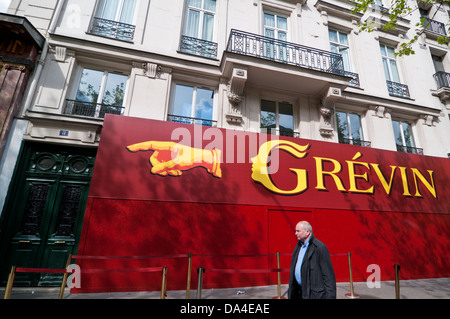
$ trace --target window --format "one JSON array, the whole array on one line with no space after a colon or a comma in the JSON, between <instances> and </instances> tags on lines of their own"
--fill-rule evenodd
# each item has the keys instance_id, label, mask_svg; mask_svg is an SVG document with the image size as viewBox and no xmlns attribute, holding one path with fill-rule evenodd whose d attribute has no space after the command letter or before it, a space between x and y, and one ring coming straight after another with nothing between
<instances>
[{"instance_id":1,"label":"window","mask_svg":"<svg viewBox=\"0 0 450 319\"><path fill-rule=\"evenodd\" d=\"M380 44L380 48L385 76L389 94L393 96L404 97L409 98L409 91L407 86L401 83L395 55L395 48L382 44Z\"/></svg>"},{"instance_id":2,"label":"window","mask_svg":"<svg viewBox=\"0 0 450 319\"><path fill-rule=\"evenodd\" d=\"M370 142L364 141L360 115L358 114L347 112L336 111L336 121L339 143L349 144L363 146L370 146Z\"/></svg>"},{"instance_id":3,"label":"window","mask_svg":"<svg viewBox=\"0 0 450 319\"><path fill-rule=\"evenodd\" d=\"M268 130L267 133L271 133L269 130L275 129L277 134L284 136L295 136L294 132L294 128L293 107L291 103L285 102L278 102L265 100L261 100L261 128Z\"/></svg>"},{"instance_id":4,"label":"window","mask_svg":"<svg viewBox=\"0 0 450 319\"><path fill-rule=\"evenodd\" d=\"M287 17L282 15L268 12L264 12L264 36L269 38L283 41L287 41L288 33ZM278 44L272 44L271 45L269 41L265 46L266 56L271 59L286 61L287 58L286 53L286 45Z\"/></svg>"},{"instance_id":5,"label":"window","mask_svg":"<svg viewBox=\"0 0 450 319\"><path fill-rule=\"evenodd\" d=\"M66 100L66 114L78 115L103 118L106 113L117 114L122 114L127 81L129 77L125 75L92 69L84 68L81 73L80 81L79 81L74 100Z\"/></svg>"},{"instance_id":6,"label":"window","mask_svg":"<svg viewBox=\"0 0 450 319\"><path fill-rule=\"evenodd\" d=\"M419 154L423 154L422 150L415 147L415 144L411 124L406 122L394 120L392 122L393 126L395 141L397 146L397 150L403 152Z\"/></svg>"},{"instance_id":7,"label":"window","mask_svg":"<svg viewBox=\"0 0 450 319\"><path fill-rule=\"evenodd\" d=\"M135 27L133 23L136 4L136 0L99 0L95 15L93 21L90 33L101 36L127 41L132 41L134 36Z\"/></svg>"},{"instance_id":8,"label":"window","mask_svg":"<svg viewBox=\"0 0 450 319\"><path fill-rule=\"evenodd\" d=\"M329 36L331 51L335 53L341 54L343 58L344 68L345 71L351 71L351 66L350 62L349 49L348 35L347 34L337 30L329 29Z\"/></svg>"},{"instance_id":9,"label":"window","mask_svg":"<svg viewBox=\"0 0 450 319\"><path fill-rule=\"evenodd\" d=\"M216 7L216 0L188 0L186 8L184 29L179 50L186 53L208 57L215 58L217 54L217 44L213 42L214 40L215 17Z\"/></svg>"},{"instance_id":10,"label":"window","mask_svg":"<svg viewBox=\"0 0 450 319\"><path fill-rule=\"evenodd\" d=\"M433 62L436 73L435 72L434 76L437 86L438 89L445 87L449 88L450 86L450 73L445 72L443 61L443 57L432 55Z\"/></svg>"},{"instance_id":11,"label":"window","mask_svg":"<svg viewBox=\"0 0 450 319\"><path fill-rule=\"evenodd\" d=\"M197 124L208 126L214 126L216 121L213 120L214 91L210 89L206 88L176 84L174 91L171 112L168 116L169 121L184 123Z\"/></svg>"}]
</instances>

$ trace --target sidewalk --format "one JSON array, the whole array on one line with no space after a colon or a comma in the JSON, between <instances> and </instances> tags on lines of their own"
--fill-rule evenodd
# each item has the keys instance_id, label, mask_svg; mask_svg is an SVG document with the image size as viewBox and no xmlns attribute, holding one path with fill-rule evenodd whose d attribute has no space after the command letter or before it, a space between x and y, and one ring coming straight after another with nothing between
<instances>
[{"instance_id":1,"label":"sidewalk","mask_svg":"<svg viewBox=\"0 0 450 319\"><path fill-rule=\"evenodd\" d=\"M450 278L437 278L435 279L411 280L404 280L400 281L400 299L450 299ZM203 289L201 293L201 299L271 299L277 296L277 285L268 286L250 287L219 289ZM160 299L160 291L144 292L91 293L75 294L70 294L69 289L66 289L63 299ZM354 294L359 295L360 299L395 299L395 285L394 281L383 281L380 288L368 288L366 282L360 282L354 283ZM12 290L11 299L58 299L59 288L23 288L17 287ZM349 299L345 295L350 293L350 287L349 283L337 283L337 299ZM168 291L167 293L167 299L186 299L186 290ZM287 285L281 285L281 296L285 298L287 294ZM197 295L196 289L190 290L190 299L196 299ZM3 298L5 287L0 288L1 297Z\"/></svg>"}]
</instances>

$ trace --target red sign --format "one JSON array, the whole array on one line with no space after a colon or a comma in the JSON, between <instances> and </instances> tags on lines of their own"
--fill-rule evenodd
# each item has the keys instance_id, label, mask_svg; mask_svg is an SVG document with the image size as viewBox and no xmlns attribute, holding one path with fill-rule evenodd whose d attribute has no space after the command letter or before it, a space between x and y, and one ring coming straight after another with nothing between
<instances>
[{"instance_id":1,"label":"red sign","mask_svg":"<svg viewBox=\"0 0 450 319\"><path fill-rule=\"evenodd\" d=\"M90 197L148 200L257 205L270 205L291 207L446 213L450 212L450 159L416 155L348 145L207 127L127 117L108 116L105 121L91 189Z\"/></svg>"}]
</instances>

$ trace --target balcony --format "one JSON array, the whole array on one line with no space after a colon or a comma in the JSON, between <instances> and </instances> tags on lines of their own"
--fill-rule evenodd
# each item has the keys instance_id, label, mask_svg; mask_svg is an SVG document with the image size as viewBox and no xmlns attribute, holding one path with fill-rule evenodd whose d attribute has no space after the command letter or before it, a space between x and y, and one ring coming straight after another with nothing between
<instances>
[{"instance_id":1,"label":"balcony","mask_svg":"<svg viewBox=\"0 0 450 319\"><path fill-rule=\"evenodd\" d=\"M230 34L228 44L222 62L225 75L229 66L228 74L232 72L233 65L238 65L248 70L248 77L247 81L260 86L290 90L301 93L314 94L321 94L331 85L344 88L350 85L359 85L359 75L344 70L343 59L340 54L292 43L233 29Z\"/></svg>"},{"instance_id":2,"label":"balcony","mask_svg":"<svg viewBox=\"0 0 450 319\"><path fill-rule=\"evenodd\" d=\"M170 114L168 114L168 116L167 120L172 122L188 124L193 124L207 126L212 127L216 127L217 125L217 121L206 119L182 116Z\"/></svg>"},{"instance_id":3,"label":"balcony","mask_svg":"<svg viewBox=\"0 0 450 319\"><path fill-rule=\"evenodd\" d=\"M115 21L94 17L93 20L91 30L87 33L91 34L104 37L128 42L132 42L134 37L135 27L136 26L132 25Z\"/></svg>"},{"instance_id":4,"label":"balcony","mask_svg":"<svg viewBox=\"0 0 450 319\"><path fill-rule=\"evenodd\" d=\"M351 139L339 137L339 143L344 144L354 145L359 146L367 147L371 147L371 143L370 141L366 141L357 139Z\"/></svg>"},{"instance_id":5,"label":"balcony","mask_svg":"<svg viewBox=\"0 0 450 319\"><path fill-rule=\"evenodd\" d=\"M389 94L391 96L399 97L404 98L410 98L410 94L409 91L408 86L403 84L391 81L386 81Z\"/></svg>"},{"instance_id":6,"label":"balcony","mask_svg":"<svg viewBox=\"0 0 450 319\"><path fill-rule=\"evenodd\" d=\"M183 35L182 34L180 42L180 52L204 57L214 59L216 59L217 55L217 43L212 42Z\"/></svg>"},{"instance_id":7,"label":"balcony","mask_svg":"<svg viewBox=\"0 0 450 319\"><path fill-rule=\"evenodd\" d=\"M67 99L64 110L64 114L69 115L73 115L94 118L104 118L105 114L112 114L121 115L123 111L124 107L94 103Z\"/></svg>"},{"instance_id":8,"label":"balcony","mask_svg":"<svg viewBox=\"0 0 450 319\"><path fill-rule=\"evenodd\" d=\"M434 20L431 19L427 17L422 17L423 21L424 31L427 36L431 38L436 39L441 36L446 36L445 24L441 22Z\"/></svg>"},{"instance_id":9,"label":"balcony","mask_svg":"<svg viewBox=\"0 0 450 319\"><path fill-rule=\"evenodd\" d=\"M436 73L433 76L435 80L437 85L437 89L446 88L450 88L450 73L440 71Z\"/></svg>"},{"instance_id":10,"label":"balcony","mask_svg":"<svg viewBox=\"0 0 450 319\"><path fill-rule=\"evenodd\" d=\"M397 144L396 143L397 150L398 152L402 152L414 154L423 155L423 150L422 148L418 148L409 146L405 146Z\"/></svg>"}]
</instances>

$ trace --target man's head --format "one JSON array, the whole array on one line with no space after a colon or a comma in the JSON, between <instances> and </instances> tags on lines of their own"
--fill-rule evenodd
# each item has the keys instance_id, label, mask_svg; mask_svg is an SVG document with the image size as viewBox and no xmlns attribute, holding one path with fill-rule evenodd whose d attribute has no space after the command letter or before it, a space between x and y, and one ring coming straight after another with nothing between
<instances>
[{"instance_id":1,"label":"man's head","mask_svg":"<svg viewBox=\"0 0 450 319\"><path fill-rule=\"evenodd\" d=\"M311 236L312 232L312 227L309 222L305 221L301 221L297 223L295 230L295 234L298 240L302 242L304 242Z\"/></svg>"}]
</instances>

